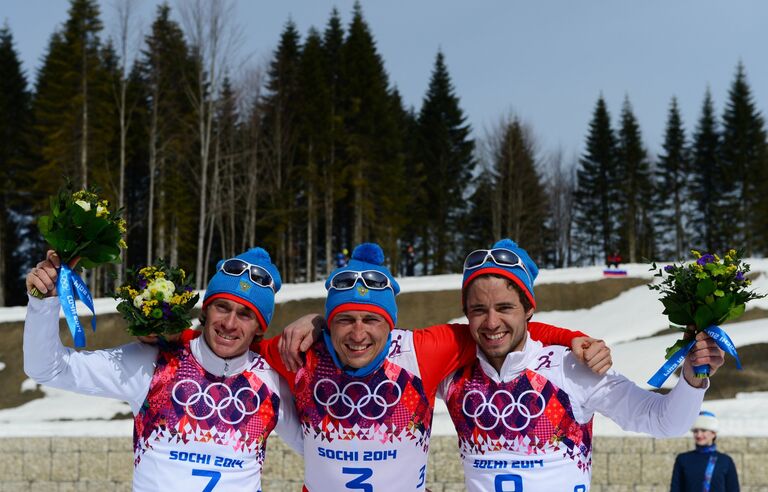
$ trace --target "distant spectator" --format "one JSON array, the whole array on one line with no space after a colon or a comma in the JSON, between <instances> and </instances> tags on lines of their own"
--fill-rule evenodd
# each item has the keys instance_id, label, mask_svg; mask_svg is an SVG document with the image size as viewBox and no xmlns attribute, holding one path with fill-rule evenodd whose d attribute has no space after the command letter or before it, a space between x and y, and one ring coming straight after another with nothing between
<instances>
[{"instance_id":1,"label":"distant spectator","mask_svg":"<svg viewBox=\"0 0 768 492\"><path fill-rule=\"evenodd\" d=\"M348 251L345 247L343 250L337 253L336 258L336 268L341 268L347 266L348 260Z\"/></svg>"},{"instance_id":2,"label":"distant spectator","mask_svg":"<svg viewBox=\"0 0 768 492\"><path fill-rule=\"evenodd\" d=\"M608 254L606 258L606 264L608 268L613 267L618 268L621 263L622 263L623 259L619 252L614 250L614 251Z\"/></svg>"},{"instance_id":3,"label":"distant spectator","mask_svg":"<svg viewBox=\"0 0 768 492\"><path fill-rule=\"evenodd\" d=\"M716 440L718 428L718 422L713 412L701 411L692 428L696 449L677 456L674 467L671 484L670 492L739 492L740 489L736 470L733 460L727 455L716 451Z\"/></svg>"},{"instance_id":4,"label":"distant spectator","mask_svg":"<svg viewBox=\"0 0 768 492\"><path fill-rule=\"evenodd\" d=\"M415 252L414 248L412 244L408 243L405 253L405 267L406 265L405 272L406 276L414 276L415 262Z\"/></svg>"}]
</instances>

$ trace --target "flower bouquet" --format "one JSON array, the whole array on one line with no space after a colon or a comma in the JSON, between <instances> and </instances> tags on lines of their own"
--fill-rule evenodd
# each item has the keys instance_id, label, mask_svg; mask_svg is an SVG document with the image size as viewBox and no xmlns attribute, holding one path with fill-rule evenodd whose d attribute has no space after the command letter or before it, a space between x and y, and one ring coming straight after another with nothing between
<instances>
[{"instance_id":1,"label":"flower bouquet","mask_svg":"<svg viewBox=\"0 0 768 492\"><path fill-rule=\"evenodd\" d=\"M102 264L120 262L120 248L127 248L122 236L126 231L126 223L121 217L121 211L111 211L107 200L100 199L95 190L72 191L71 185L67 184L58 194L50 198L50 214L38 217L38 227L45 240L61 259L61 266L56 286L61 304L76 347L85 347L85 335L76 313L75 294L94 313L91 322L95 331L95 313L91 295L86 284L69 265L73 259L78 258L78 269L83 268L89 269ZM38 298L43 296L34 289L30 293Z\"/></svg>"},{"instance_id":2,"label":"flower bouquet","mask_svg":"<svg viewBox=\"0 0 768 492\"><path fill-rule=\"evenodd\" d=\"M187 278L183 269L170 267L162 260L158 260L154 265L135 270L128 269L126 283L118 288L112 296L119 301L117 309L129 323L128 332L134 336L156 335L164 337L178 333L191 326L191 311L199 299L199 294L194 292L191 281Z\"/></svg>"},{"instance_id":3,"label":"flower bouquet","mask_svg":"<svg viewBox=\"0 0 768 492\"><path fill-rule=\"evenodd\" d=\"M683 360L695 343L695 335L700 332L705 332L713 338L720 348L734 357L740 370L741 366L734 344L719 325L740 316L744 313L747 301L764 297L749 289L751 282L746 277L750 267L735 250L731 250L722 258L715 254L704 254L692 249L695 261L685 264L671 264L659 270L654 262L651 269L658 272L653 276L662 279L660 283L649 285L649 289L659 291L664 310L671 324L683 332L683 337L667 348L666 357L667 361L647 383L659 387ZM709 366L694 366L696 377L705 378L709 376Z\"/></svg>"}]
</instances>

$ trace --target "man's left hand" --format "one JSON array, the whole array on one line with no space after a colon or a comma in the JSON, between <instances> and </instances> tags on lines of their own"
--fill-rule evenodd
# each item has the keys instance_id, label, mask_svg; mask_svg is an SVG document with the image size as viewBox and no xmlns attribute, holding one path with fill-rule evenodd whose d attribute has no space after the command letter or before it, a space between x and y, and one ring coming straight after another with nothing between
<instances>
[{"instance_id":1,"label":"man's left hand","mask_svg":"<svg viewBox=\"0 0 768 492\"><path fill-rule=\"evenodd\" d=\"M572 340L572 350L575 356L591 370L598 375L604 375L612 365L611 353L610 349L603 340L596 339L589 337L577 337Z\"/></svg>"},{"instance_id":2,"label":"man's left hand","mask_svg":"<svg viewBox=\"0 0 768 492\"><path fill-rule=\"evenodd\" d=\"M692 367L702 365L710 365L709 374L710 378L724 363L724 351L718 347L715 341L706 332L699 332L696 336L696 342L689 353L686 357L683 367L683 375L686 380L691 386L699 388L705 385L706 378L697 378Z\"/></svg>"}]
</instances>

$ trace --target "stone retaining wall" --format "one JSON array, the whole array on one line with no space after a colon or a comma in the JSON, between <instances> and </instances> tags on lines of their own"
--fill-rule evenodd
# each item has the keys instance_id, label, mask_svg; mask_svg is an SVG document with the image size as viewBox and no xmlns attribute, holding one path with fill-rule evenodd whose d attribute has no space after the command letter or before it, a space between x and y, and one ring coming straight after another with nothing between
<instances>
[{"instance_id":1,"label":"stone retaining wall","mask_svg":"<svg viewBox=\"0 0 768 492\"><path fill-rule=\"evenodd\" d=\"M52 437L48 438L0 438L0 492L130 492L133 453L130 438L80 438ZM673 463L677 454L690 449L692 442L690 438L668 439L597 437L593 457L592 492L668 492ZM768 438L723 437L718 440L718 447L734 459L739 475L742 492L768 492ZM456 449L455 438L441 436L432 438L428 474L428 485L432 492L463 492L463 474ZM263 485L264 492L300 491L302 479L302 459L286 447L279 439L272 437L269 442L269 449L265 466Z\"/></svg>"}]
</instances>

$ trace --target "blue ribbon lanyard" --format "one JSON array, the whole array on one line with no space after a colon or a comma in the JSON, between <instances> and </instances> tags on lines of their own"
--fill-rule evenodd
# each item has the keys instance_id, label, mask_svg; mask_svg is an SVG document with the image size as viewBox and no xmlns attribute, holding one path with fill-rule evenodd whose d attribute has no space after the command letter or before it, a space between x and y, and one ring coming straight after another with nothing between
<instances>
[{"instance_id":1,"label":"blue ribbon lanyard","mask_svg":"<svg viewBox=\"0 0 768 492\"><path fill-rule=\"evenodd\" d=\"M709 459L706 469L702 488L702 492L709 492L711 485L711 481L713 474L714 469L717 459L717 454L712 454Z\"/></svg>"},{"instance_id":2,"label":"blue ribbon lanyard","mask_svg":"<svg viewBox=\"0 0 768 492\"><path fill-rule=\"evenodd\" d=\"M59 300L72 337L74 342L75 347L80 348L85 347L85 334L77 314L77 309L75 299L75 295L87 306L92 313L91 324L94 333L96 329L96 320L94 307L92 297L87 286L80 276L67 265L62 265L60 269L56 284Z\"/></svg>"},{"instance_id":3,"label":"blue ribbon lanyard","mask_svg":"<svg viewBox=\"0 0 768 492\"><path fill-rule=\"evenodd\" d=\"M660 388L677 367L681 364L696 342L695 338L672 355L648 381L649 384L655 387ZM742 367L734 344L722 328L715 326L710 326L704 330L716 343L723 350L735 358L738 369L741 371ZM709 371L709 365L694 366L694 372L697 374L707 374Z\"/></svg>"}]
</instances>

